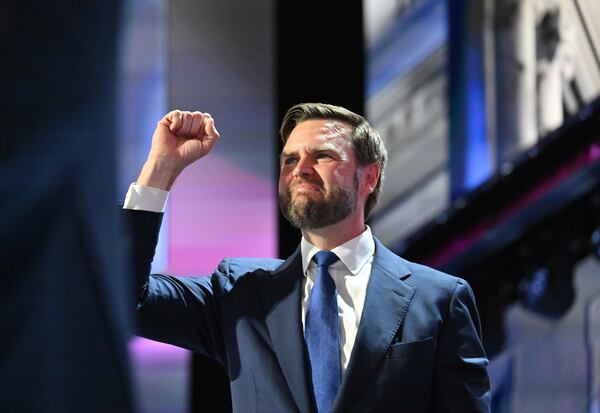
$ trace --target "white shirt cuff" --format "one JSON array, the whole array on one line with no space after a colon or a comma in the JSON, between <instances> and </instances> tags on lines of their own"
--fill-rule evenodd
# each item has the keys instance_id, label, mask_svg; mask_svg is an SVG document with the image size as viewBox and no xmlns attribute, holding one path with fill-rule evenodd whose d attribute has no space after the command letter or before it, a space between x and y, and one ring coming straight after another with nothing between
<instances>
[{"instance_id":1,"label":"white shirt cuff","mask_svg":"<svg viewBox=\"0 0 600 413\"><path fill-rule=\"evenodd\" d=\"M161 189L150 187L140 186L134 183L133 182L130 186L125 198L123 209L141 210L145 211L162 213L165 209L169 192Z\"/></svg>"}]
</instances>

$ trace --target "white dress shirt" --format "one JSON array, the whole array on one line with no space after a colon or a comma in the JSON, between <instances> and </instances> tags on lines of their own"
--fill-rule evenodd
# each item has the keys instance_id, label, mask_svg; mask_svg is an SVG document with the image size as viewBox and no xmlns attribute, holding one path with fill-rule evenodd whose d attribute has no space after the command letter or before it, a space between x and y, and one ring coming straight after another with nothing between
<instances>
[{"instance_id":1,"label":"white dress shirt","mask_svg":"<svg viewBox=\"0 0 600 413\"><path fill-rule=\"evenodd\" d=\"M367 286L370 278L375 246L370 228L367 226L364 232L332 250L341 259L329 267L329 272L336 284L340 333L340 356L342 377L345 372L354 344L365 300ZM126 196L123 208L156 212L164 212L168 195L168 191L132 184ZM302 265L304 276L301 315L302 323L304 328L309 299L317 274L317 266L312 260L313 256L321 250L302 237L301 244Z\"/></svg>"}]
</instances>

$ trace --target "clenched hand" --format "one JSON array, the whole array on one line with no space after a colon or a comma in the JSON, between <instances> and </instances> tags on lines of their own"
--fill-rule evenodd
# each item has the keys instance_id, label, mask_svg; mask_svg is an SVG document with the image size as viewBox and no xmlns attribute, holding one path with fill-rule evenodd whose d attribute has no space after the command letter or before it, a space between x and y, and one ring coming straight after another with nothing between
<instances>
[{"instance_id":1,"label":"clenched hand","mask_svg":"<svg viewBox=\"0 0 600 413\"><path fill-rule=\"evenodd\" d=\"M175 110L165 115L157 124L152 140L152 146L147 160L137 181L139 185L154 187L160 189L169 190L176 178L185 167L208 154L220 136L215 127L214 121L209 113L183 111Z\"/></svg>"}]
</instances>

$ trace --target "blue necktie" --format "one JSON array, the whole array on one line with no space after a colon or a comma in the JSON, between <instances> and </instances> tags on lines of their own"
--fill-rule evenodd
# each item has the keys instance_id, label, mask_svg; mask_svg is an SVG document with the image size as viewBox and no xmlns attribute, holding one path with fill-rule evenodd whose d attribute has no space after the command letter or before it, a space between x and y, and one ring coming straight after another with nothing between
<instances>
[{"instance_id":1,"label":"blue necktie","mask_svg":"<svg viewBox=\"0 0 600 413\"><path fill-rule=\"evenodd\" d=\"M327 413L332 410L334 401L339 389L341 375L340 366L339 325L336 286L327 268L339 259L333 252L325 250L317 253L312 259L318 264L317 277L309 298L309 304L305 322L305 339L307 347L312 378L313 389L317 406L318 413Z\"/></svg>"}]
</instances>

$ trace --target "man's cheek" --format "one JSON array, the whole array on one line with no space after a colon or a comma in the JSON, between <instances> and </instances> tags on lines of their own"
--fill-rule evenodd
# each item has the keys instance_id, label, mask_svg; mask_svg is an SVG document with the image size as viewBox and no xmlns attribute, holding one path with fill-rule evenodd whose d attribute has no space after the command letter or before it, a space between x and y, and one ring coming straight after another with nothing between
<instances>
[{"instance_id":1,"label":"man's cheek","mask_svg":"<svg viewBox=\"0 0 600 413\"><path fill-rule=\"evenodd\" d=\"M332 175L333 179L337 186L342 186L342 185L344 181L344 176L345 176L343 172L339 170L335 170Z\"/></svg>"}]
</instances>

